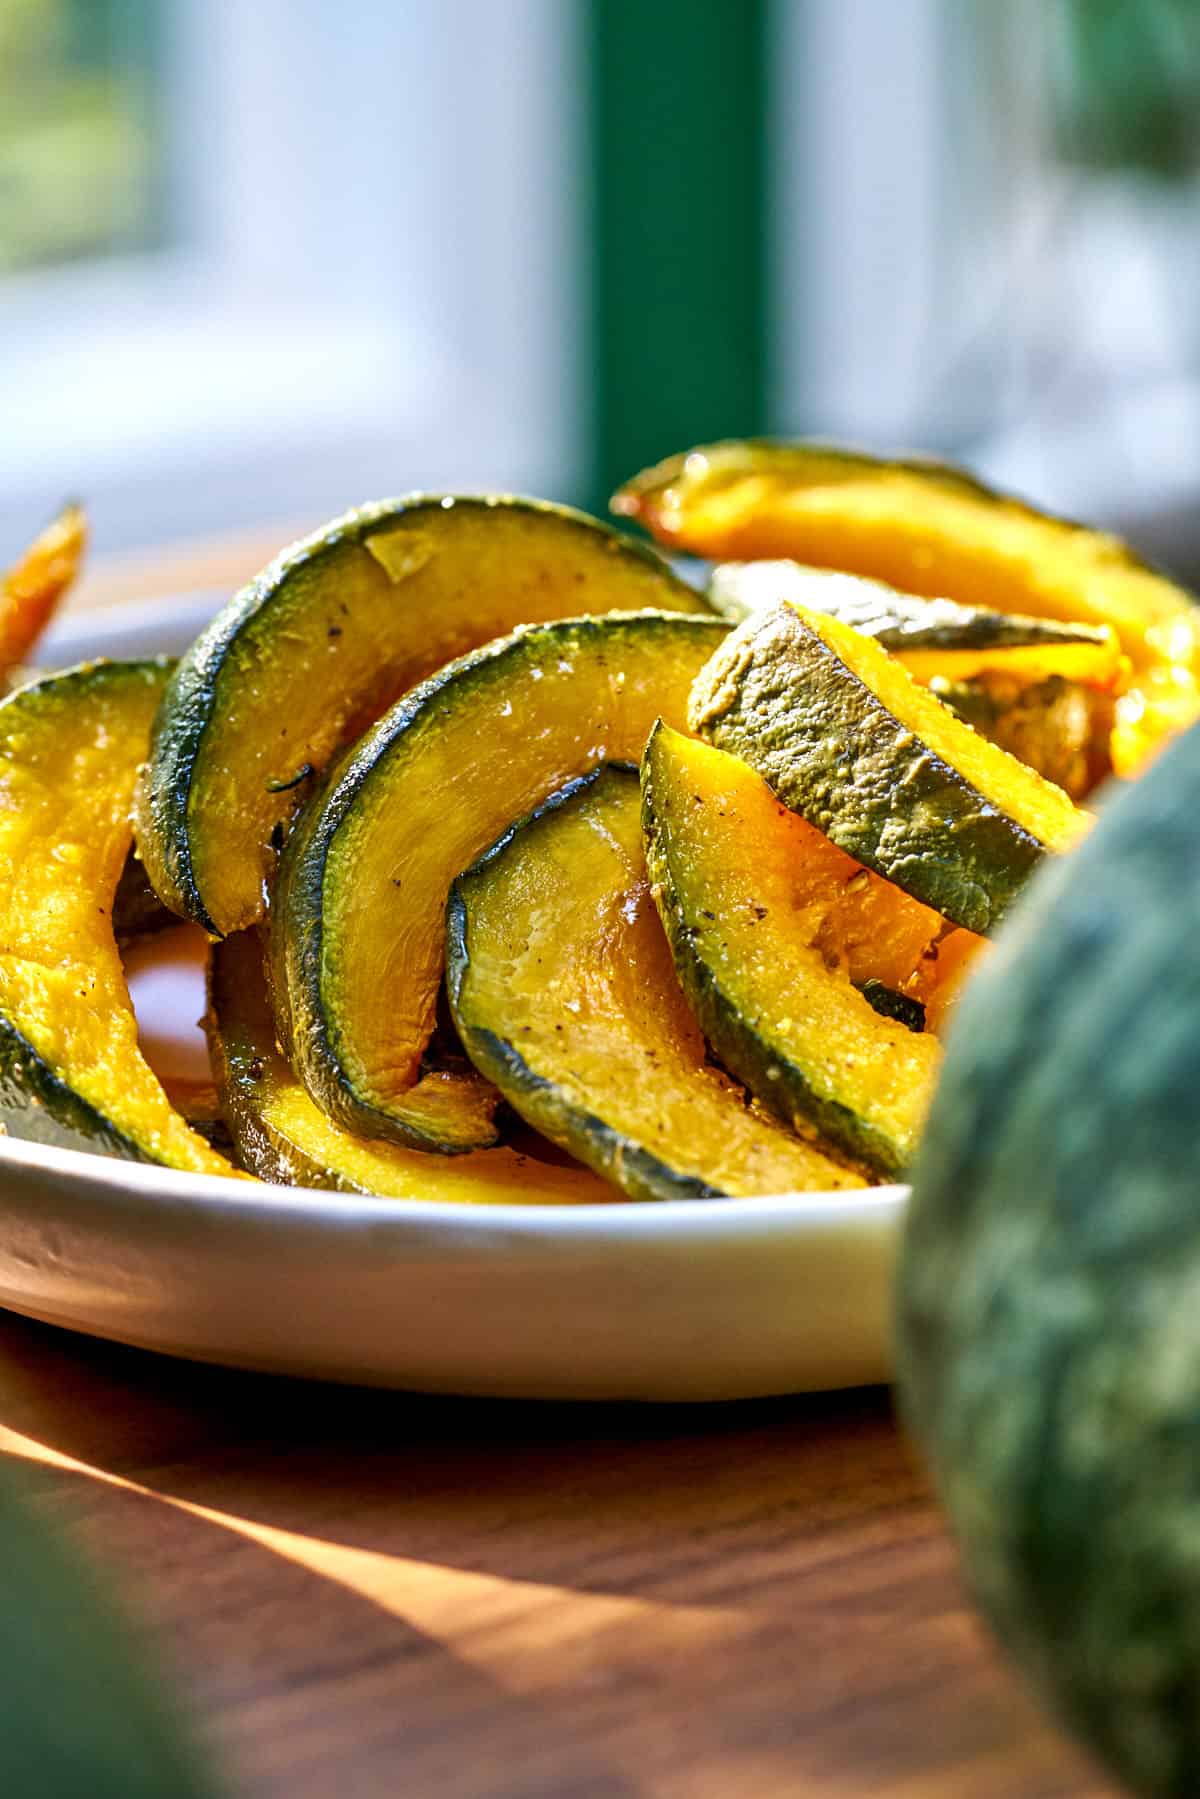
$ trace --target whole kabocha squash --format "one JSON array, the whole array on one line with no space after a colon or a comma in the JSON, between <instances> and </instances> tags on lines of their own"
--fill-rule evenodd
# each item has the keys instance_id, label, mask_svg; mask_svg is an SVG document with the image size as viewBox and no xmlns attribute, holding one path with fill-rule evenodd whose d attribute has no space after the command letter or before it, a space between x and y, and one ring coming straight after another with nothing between
<instances>
[{"instance_id":1,"label":"whole kabocha squash","mask_svg":"<svg viewBox=\"0 0 1200 1799\"><path fill-rule=\"evenodd\" d=\"M1097 828L1073 854L1038 871L960 1007L916 1170L897 1293L901 1404L929 1457L977 1598L998 1633L1063 1720L1138 1792L1154 1796L1200 1794L1200 726L1178 741L1144 779L1105 807Z\"/></svg>"}]
</instances>

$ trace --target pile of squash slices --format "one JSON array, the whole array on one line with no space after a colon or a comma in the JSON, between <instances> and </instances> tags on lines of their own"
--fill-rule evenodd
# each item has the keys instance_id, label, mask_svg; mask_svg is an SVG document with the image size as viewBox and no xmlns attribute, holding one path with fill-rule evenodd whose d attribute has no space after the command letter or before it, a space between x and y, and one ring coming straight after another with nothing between
<instances>
[{"instance_id":1,"label":"pile of squash slices","mask_svg":"<svg viewBox=\"0 0 1200 1799\"><path fill-rule=\"evenodd\" d=\"M565 508L513 498L414 497L362 507L286 551L224 609L180 661L97 662L15 686L0 706L0 1120L11 1135L207 1173L419 1200L566 1204L848 1190L901 1178L916 1149L960 986L1042 857L1068 850L1091 820L1082 804L1105 779L1127 778L1200 711L1200 615L1189 595L1103 534L1050 517L934 463L893 463L812 444L726 443L688 452L634 478L612 503L670 549L714 564L706 593L681 580L655 551ZM143 1058L121 957L130 941L183 920L209 939L210 1092L168 1089ZM82 548L82 520L65 514L4 584L7 661L26 653Z\"/></svg>"}]
</instances>

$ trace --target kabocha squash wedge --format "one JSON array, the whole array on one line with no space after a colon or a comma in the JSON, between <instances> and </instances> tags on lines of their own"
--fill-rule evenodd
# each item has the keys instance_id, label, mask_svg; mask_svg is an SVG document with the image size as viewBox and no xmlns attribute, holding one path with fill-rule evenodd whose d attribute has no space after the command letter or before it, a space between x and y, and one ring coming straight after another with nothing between
<instances>
[{"instance_id":1,"label":"kabocha squash wedge","mask_svg":"<svg viewBox=\"0 0 1200 1799\"><path fill-rule=\"evenodd\" d=\"M689 714L692 728L717 746L740 756L761 774L777 797L854 857L948 919L978 934L992 931L1046 851L1066 849L1080 836L1089 820L1062 791L966 726L877 644L834 619L784 604L746 623L719 649L695 683Z\"/></svg>"},{"instance_id":2,"label":"kabocha squash wedge","mask_svg":"<svg viewBox=\"0 0 1200 1799\"><path fill-rule=\"evenodd\" d=\"M651 887L685 994L719 1060L769 1109L798 1129L816 1128L849 1155L888 1178L902 1173L913 1153L941 1059L938 1041L897 1021L906 997L901 991L944 926L941 917L866 870L783 806L746 763L658 724L649 739L642 766L643 826ZM866 997L857 989L871 982L882 996ZM908 1015L920 1016L922 1007L909 999Z\"/></svg>"},{"instance_id":3,"label":"kabocha squash wedge","mask_svg":"<svg viewBox=\"0 0 1200 1799\"><path fill-rule=\"evenodd\" d=\"M77 576L87 542L87 522L82 507L69 503L0 580L0 677L5 676L30 653L61 600Z\"/></svg>"},{"instance_id":4,"label":"kabocha squash wedge","mask_svg":"<svg viewBox=\"0 0 1200 1799\"><path fill-rule=\"evenodd\" d=\"M782 560L721 564L713 571L708 590L714 609L736 623L786 602L840 619L900 658L916 679L927 684L935 678L962 682L990 669L1038 682L1054 676L1112 691L1125 683L1129 665L1112 626L1036 617L959 604L943 598L922 598L861 577Z\"/></svg>"},{"instance_id":5,"label":"kabocha squash wedge","mask_svg":"<svg viewBox=\"0 0 1200 1799\"><path fill-rule=\"evenodd\" d=\"M932 462L883 460L818 444L727 441L674 457L637 476L613 498L614 511L637 519L668 546L718 560L784 557L878 579L913 594L946 596L968 605L1113 627L1133 665L1132 685L1119 704L1112 754L1117 773L1130 774L1165 737L1185 727L1200 713L1200 616L1190 593L1139 561L1116 537L1038 511L955 470Z\"/></svg>"},{"instance_id":6,"label":"kabocha squash wedge","mask_svg":"<svg viewBox=\"0 0 1200 1799\"><path fill-rule=\"evenodd\" d=\"M618 1191L579 1164L547 1160L528 1149L505 1146L449 1159L394 1145L368 1142L341 1129L315 1106L278 1052L258 937L254 932L234 934L213 947L209 981L209 1008L205 1023L222 1106L242 1166L269 1182L413 1200L478 1204L594 1204L618 1199Z\"/></svg>"},{"instance_id":7,"label":"kabocha squash wedge","mask_svg":"<svg viewBox=\"0 0 1200 1799\"><path fill-rule=\"evenodd\" d=\"M165 663L90 664L18 690L0 705L0 1120L14 1136L206 1173L235 1172L178 1115L139 1051L136 1024L113 930L112 903L131 840L130 809L137 768L147 752L151 722L169 673Z\"/></svg>"},{"instance_id":8,"label":"kabocha squash wedge","mask_svg":"<svg viewBox=\"0 0 1200 1799\"><path fill-rule=\"evenodd\" d=\"M363 506L287 550L225 608L182 660L165 696L137 806L138 844L153 885L166 905L218 936L257 922L284 828L333 752L356 735L406 690L445 663L523 623L642 607L688 612L707 611L704 599L674 577L659 558L578 512L533 501L416 496Z\"/></svg>"},{"instance_id":9,"label":"kabocha squash wedge","mask_svg":"<svg viewBox=\"0 0 1200 1799\"><path fill-rule=\"evenodd\" d=\"M744 620L783 601L835 617L881 644L962 718L1077 799L1084 798L1112 773L1111 753L1116 701L1129 683L1129 663L1112 628L1002 613L903 593L875 581L784 561L721 564L713 573L708 592L716 610L733 620Z\"/></svg>"},{"instance_id":10,"label":"kabocha squash wedge","mask_svg":"<svg viewBox=\"0 0 1200 1799\"><path fill-rule=\"evenodd\" d=\"M448 984L455 1021L469 1054L528 1122L639 1200L730 1196L862 1186L863 1180L746 1103L743 1091L706 1061L702 1034L680 990L650 892L643 856L637 771L610 766L566 788L529 819L511 829L479 863L455 882L447 912Z\"/></svg>"},{"instance_id":11,"label":"kabocha squash wedge","mask_svg":"<svg viewBox=\"0 0 1200 1799\"><path fill-rule=\"evenodd\" d=\"M271 982L280 1042L309 1093L333 1119L362 1134L437 1149L436 1137L412 1115L410 1090L434 1022L437 991L444 965L444 911L450 884L513 820L605 757L637 758L658 713L683 723L691 681L728 629L716 618L648 611L526 627L455 662L408 695L367 732L300 816L283 854L271 915Z\"/></svg>"}]
</instances>

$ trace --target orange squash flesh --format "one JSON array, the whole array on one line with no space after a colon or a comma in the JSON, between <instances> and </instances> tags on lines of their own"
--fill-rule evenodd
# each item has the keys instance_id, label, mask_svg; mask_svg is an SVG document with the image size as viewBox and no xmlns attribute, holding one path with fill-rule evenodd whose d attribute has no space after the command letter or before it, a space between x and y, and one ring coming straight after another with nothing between
<instances>
[{"instance_id":1,"label":"orange squash flesh","mask_svg":"<svg viewBox=\"0 0 1200 1799\"><path fill-rule=\"evenodd\" d=\"M946 1033L967 980L974 971L987 947L987 940L961 928L956 928L941 938L931 949L910 985L910 991L925 1007L926 1029L943 1038Z\"/></svg>"},{"instance_id":2,"label":"orange squash flesh","mask_svg":"<svg viewBox=\"0 0 1200 1799\"><path fill-rule=\"evenodd\" d=\"M87 527L84 512L77 504L66 505L52 523L40 534L0 582L0 676L27 658L63 596L76 579L87 541Z\"/></svg>"}]
</instances>

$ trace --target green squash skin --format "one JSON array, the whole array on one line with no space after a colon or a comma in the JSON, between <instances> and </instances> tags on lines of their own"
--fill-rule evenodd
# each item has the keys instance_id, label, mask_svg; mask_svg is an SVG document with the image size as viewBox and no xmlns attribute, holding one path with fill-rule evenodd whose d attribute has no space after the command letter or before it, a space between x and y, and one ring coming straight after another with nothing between
<instances>
[{"instance_id":1,"label":"green squash skin","mask_svg":"<svg viewBox=\"0 0 1200 1799\"><path fill-rule=\"evenodd\" d=\"M222 935L199 888L193 864L192 839L202 822L190 817L193 780L204 739L236 701L236 653L279 654L273 638L273 615L300 597L322 618L336 592L338 573L346 558L370 554L364 540L395 525L435 528L451 506L458 513L519 512L579 535L586 554L599 549L627 560L631 571L643 585L655 584L664 597L631 602L670 605L702 613L708 609L702 597L676 578L654 550L581 513L549 503L506 496L435 496L416 494L359 506L287 549L228 603L181 660L160 709L139 802L138 845L154 890L173 912L202 926L213 938ZM276 822L282 831L306 795L303 782L280 788ZM256 921L245 917L224 928L244 928ZM289 628L294 643L302 640L295 619ZM297 679L303 679L305 664L297 661Z\"/></svg>"},{"instance_id":2,"label":"green squash skin","mask_svg":"<svg viewBox=\"0 0 1200 1799\"><path fill-rule=\"evenodd\" d=\"M0 1121L5 1133L19 1139L131 1160L151 1161L155 1159L119 1130L103 1113L84 1099L47 1064L8 1019L0 1015Z\"/></svg>"},{"instance_id":3,"label":"green squash skin","mask_svg":"<svg viewBox=\"0 0 1200 1799\"><path fill-rule=\"evenodd\" d=\"M787 605L746 622L716 653L692 689L691 723L702 737L755 767L782 803L805 818L851 856L957 924L983 935L993 931L1046 851L1031 833L1003 814L950 765L915 742L911 734Z\"/></svg>"},{"instance_id":4,"label":"green squash skin","mask_svg":"<svg viewBox=\"0 0 1200 1799\"><path fill-rule=\"evenodd\" d=\"M926 1016L924 1004L913 997L889 987L876 978L865 982L859 989L863 997L880 1016L904 1025L906 1029L915 1034L924 1033Z\"/></svg>"},{"instance_id":5,"label":"green squash skin","mask_svg":"<svg viewBox=\"0 0 1200 1799\"><path fill-rule=\"evenodd\" d=\"M684 993L704 1035L724 1067L790 1129L806 1118L835 1151L888 1180L901 1175L909 1159L909 1148L831 1094L827 1078L819 1083L791 1053L754 1025L748 1008L723 987L708 938L719 934L719 921L704 917L706 893L691 894L672 853L669 813L679 800L671 794L662 760L655 752L661 740L657 725L648 742L641 769L643 835L651 889Z\"/></svg>"},{"instance_id":6,"label":"green squash skin","mask_svg":"<svg viewBox=\"0 0 1200 1799\"><path fill-rule=\"evenodd\" d=\"M364 1136L387 1139L441 1154L488 1146L478 1142L452 1143L422 1133L396 1109L383 1110L352 1088L342 1060L342 1037L323 992L327 949L322 921L328 857L334 839L367 783L387 779L392 762L401 767L406 740L436 725L448 707L468 703L540 655L566 656L587 651L589 644L616 655L622 634L631 630L639 636L694 634L698 645L715 645L729 628L713 614L640 613L604 615L522 628L453 662L404 697L343 756L301 813L283 852L273 896L268 967L277 1033L285 1054L314 1101L343 1127Z\"/></svg>"},{"instance_id":7,"label":"green squash skin","mask_svg":"<svg viewBox=\"0 0 1200 1799\"><path fill-rule=\"evenodd\" d=\"M520 853L540 824L596 787L598 782L634 783L638 771L626 764L606 764L569 783L531 814L515 823L452 887L447 907L447 985L456 1026L474 1064L505 1093L529 1124L638 1201L724 1198L721 1190L697 1178L681 1174L599 1118L576 1105L553 1082L530 1069L513 1046L495 1032L471 1022L467 986L471 975L470 904L472 889L484 884L510 853Z\"/></svg>"},{"instance_id":8,"label":"green squash skin","mask_svg":"<svg viewBox=\"0 0 1200 1799\"><path fill-rule=\"evenodd\" d=\"M795 598L811 610L829 613L893 652L912 650L985 650L1106 643L1108 634L1099 627L969 607L944 598L923 599L889 587L885 583L785 561L719 564L710 578L709 597L717 612L738 623L781 600Z\"/></svg>"},{"instance_id":9,"label":"green squash skin","mask_svg":"<svg viewBox=\"0 0 1200 1799\"><path fill-rule=\"evenodd\" d=\"M902 1408L928 1456L962 1548L971 1586L990 1621L1054 1709L1136 1792L1164 1799L1200 1792L1200 1254L1195 1088L1200 1059L1200 963L1193 917L1200 892L1200 730L1194 729L1167 750L1142 781L1111 798L1090 838L1038 876L962 1000L917 1165L897 1284L897 1352Z\"/></svg>"}]
</instances>

